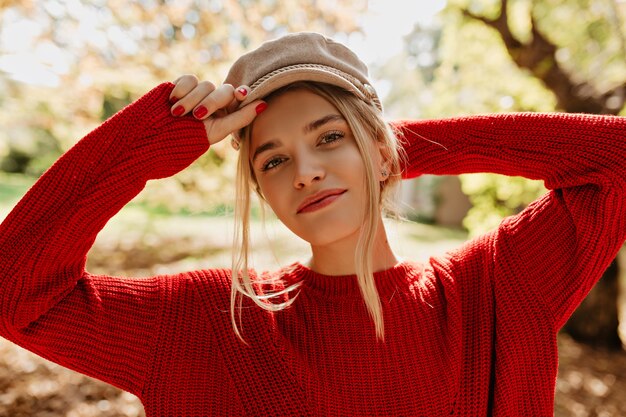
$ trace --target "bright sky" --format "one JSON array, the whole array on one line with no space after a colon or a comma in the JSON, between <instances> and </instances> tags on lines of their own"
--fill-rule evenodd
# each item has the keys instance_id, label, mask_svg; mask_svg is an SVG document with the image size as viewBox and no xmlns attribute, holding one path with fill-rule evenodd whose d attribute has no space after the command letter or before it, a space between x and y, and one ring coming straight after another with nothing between
<instances>
[{"instance_id":1,"label":"bright sky","mask_svg":"<svg viewBox=\"0 0 626 417\"><path fill-rule=\"evenodd\" d=\"M356 34L351 35L345 42L369 67L375 63L379 64L399 53L403 47L403 37L410 33L417 23L421 26L429 26L433 24L436 15L445 5L445 0L415 0L411 1L403 0L369 0L367 12L363 18L362 24L364 35ZM388 80L377 80L370 75L370 79L379 96L383 101L389 90L390 85Z\"/></svg>"},{"instance_id":2,"label":"bright sky","mask_svg":"<svg viewBox=\"0 0 626 417\"><path fill-rule=\"evenodd\" d=\"M433 16L445 6L445 0L412 1L402 0L368 0L368 11L363 17L361 22L365 35L354 34L345 39L337 39L349 45L366 64L379 63L400 52L403 46L402 38L412 30L415 24L428 25L433 22ZM5 54L0 57L0 70L9 73L12 78L26 83L57 87L59 83L59 76L67 72L72 58L67 52L50 42L36 42L35 38L44 30L37 22L27 21L8 11L0 21L1 32L0 45ZM91 10L82 6L79 0L66 0L73 5L70 9L74 15L80 15L80 35L68 39L69 42L86 42L105 47L107 41L115 41L119 45L133 45L126 39L119 39L120 34L116 34L113 26L104 34L100 29L107 18L106 13L97 15ZM47 12L53 15L63 11L62 2L51 0L44 3ZM374 85L380 93L384 93L384 85Z\"/></svg>"},{"instance_id":3,"label":"bright sky","mask_svg":"<svg viewBox=\"0 0 626 417\"><path fill-rule=\"evenodd\" d=\"M416 24L427 26L433 23L434 16L445 7L445 0L415 0L411 1L403 0L368 0L368 10L363 19L362 24L365 36L356 35L350 37L346 43L352 49L368 64L384 60L400 52L403 46L403 37L411 32Z\"/></svg>"}]
</instances>

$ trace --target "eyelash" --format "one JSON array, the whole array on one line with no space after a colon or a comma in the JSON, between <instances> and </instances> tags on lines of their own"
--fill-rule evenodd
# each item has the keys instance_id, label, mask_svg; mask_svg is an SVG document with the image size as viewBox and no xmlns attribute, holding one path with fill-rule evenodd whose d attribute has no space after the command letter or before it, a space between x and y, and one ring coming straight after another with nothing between
<instances>
[{"instance_id":1,"label":"eyelash","mask_svg":"<svg viewBox=\"0 0 626 417\"><path fill-rule=\"evenodd\" d=\"M343 132L336 130L338 131L330 131L323 135L322 140L326 139L333 136L337 136L339 137L335 139L330 142L327 142L323 144L328 144L336 142L342 140L344 137L345 136Z\"/></svg>"},{"instance_id":2,"label":"eyelash","mask_svg":"<svg viewBox=\"0 0 626 417\"><path fill-rule=\"evenodd\" d=\"M275 168L280 164L276 163L278 164L271 166L270 165L276 162L280 162L285 158L276 157L278 158L273 158L271 159L261 167L261 171L264 172L268 171Z\"/></svg>"},{"instance_id":3,"label":"eyelash","mask_svg":"<svg viewBox=\"0 0 626 417\"><path fill-rule=\"evenodd\" d=\"M331 131L324 134L321 139L319 143L322 145L331 145L342 140L345 136L344 132L336 130L338 131ZM287 158L277 157L269 160L261 167L261 171L264 172L274 169ZM336 138L326 143L325 140L332 137ZM270 166L275 163L276 165Z\"/></svg>"}]
</instances>

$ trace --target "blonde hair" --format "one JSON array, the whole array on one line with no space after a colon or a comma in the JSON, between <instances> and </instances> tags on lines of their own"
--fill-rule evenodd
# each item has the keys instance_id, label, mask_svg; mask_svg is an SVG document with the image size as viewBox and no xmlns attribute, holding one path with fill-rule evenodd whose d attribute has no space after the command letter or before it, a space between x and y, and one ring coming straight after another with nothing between
<instances>
[{"instance_id":1,"label":"blonde hair","mask_svg":"<svg viewBox=\"0 0 626 417\"><path fill-rule=\"evenodd\" d=\"M367 202L363 226L360 233L355 253L355 267L359 287L369 314L375 326L375 330L378 340L384 341L384 324L381 301L374 281L372 261L375 238L382 213L396 215L392 194L401 179L400 146L396 135L382 117L382 112L373 106L366 103L351 93L333 85L311 82L296 82L274 92L264 99L270 99L289 90L306 89L322 97L335 106L347 122L352 132L365 165L366 176L365 180ZM250 244L250 194L253 189L263 202L264 199L249 161L251 126L249 126L240 131L240 146L236 177L235 222L232 265L231 317L234 330L238 337L243 340L235 319L236 306L238 301L241 320L241 302L244 295L253 300L258 306L270 311L279 311L293 303L297 296L286 298L281 297L296 289L299 285L295 284L281 291L260 294L253 286L271 283L265 279L257 278L253 281L248 272L248 260ZM382 150L383 162L387 167L388 177L383 182L379 182L371 146L368 146L367 140L375 141ZM272 299L285 300L282 302L273 302Z\"/></svg>"}]
</instances>

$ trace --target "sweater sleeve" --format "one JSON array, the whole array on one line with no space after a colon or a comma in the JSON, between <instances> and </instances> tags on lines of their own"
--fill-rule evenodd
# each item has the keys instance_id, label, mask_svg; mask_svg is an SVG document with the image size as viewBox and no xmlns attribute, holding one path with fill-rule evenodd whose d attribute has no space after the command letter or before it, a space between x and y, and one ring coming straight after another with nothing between
<instances>
[{"instance_id":1,"label":"sweater sleeve","mask_svg":"<svg viewBox=\"0 0 626 417\"><path fill-rule=\"evenodd\" d=\"M98 233L112 216L143 189L148 180L170 176L185 168L209 148L203 124L190 117L174 117L170 115L168 97L174 85L165 82L116 114L81 140L50 167L15 207L0 226L0 335L50 360L139 395L148 371L150 347L154 343L157 313L160 301L161 285L157 277L140 279L96 276L85 271L86 256Z\"/></svg>"},{"instance_id":2,"label":"sweater sleeve","mask_svg":"<svg viewBox=\"0 0 626 417\"><path fill-rule=\"evenodd\" d=\"M407 159L404 176L410 178L423 174L446 175L485 172L543 180L549 192L534 202L521 213L503 220L495 235L495 239L483 239L485 251L493 258L495 279L511 280L506 287L532 292L539 303L543 304L552 316L554 327L559 329L601 276L626 239L626 117L552 113L516 113L417 121L400 121L393 124L403 138Z\"/></svg>"}]
</instances>

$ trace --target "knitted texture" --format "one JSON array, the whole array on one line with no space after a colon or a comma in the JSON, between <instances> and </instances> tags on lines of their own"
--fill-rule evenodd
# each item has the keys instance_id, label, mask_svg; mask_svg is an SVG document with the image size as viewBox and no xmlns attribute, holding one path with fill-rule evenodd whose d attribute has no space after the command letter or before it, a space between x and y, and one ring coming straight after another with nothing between
<instances>
[{"instance_id":1,"label":"knitted texture","mask_svg":"<svg viewBox=\"0 0 626 417\"><path fill-rule=\"evenodd\" d=\"M125 389L141 398L148 416L332 415L445 416L449 415L552 416L557 364L556 333L613 259L626 237L626 118L560 114L511 114L393 123L402 134L408 159L404 176L490 172L544 180L549 192L518 215L505 219L498 229L466 243L459 249L425 263L403 262L374 276L381 296L386 332L385 343L378 342L354 276L323 276L298 263L262 276L276 278L278 287L301 281L298 298L287 310L270 314L244 299L241 328L248 345L236 338L230 323L230 270L211 269L147 278L116 277L91 274L84 269L86 256L96 236L110 218L143 189L147 180L170 176L185 168L209 148L203 124L190 117L172 117L167 100L173 84L162 84L111 118L64 154L29 191L0 226L0 335L57 363Z\"/></svg>"}]
</instances>

